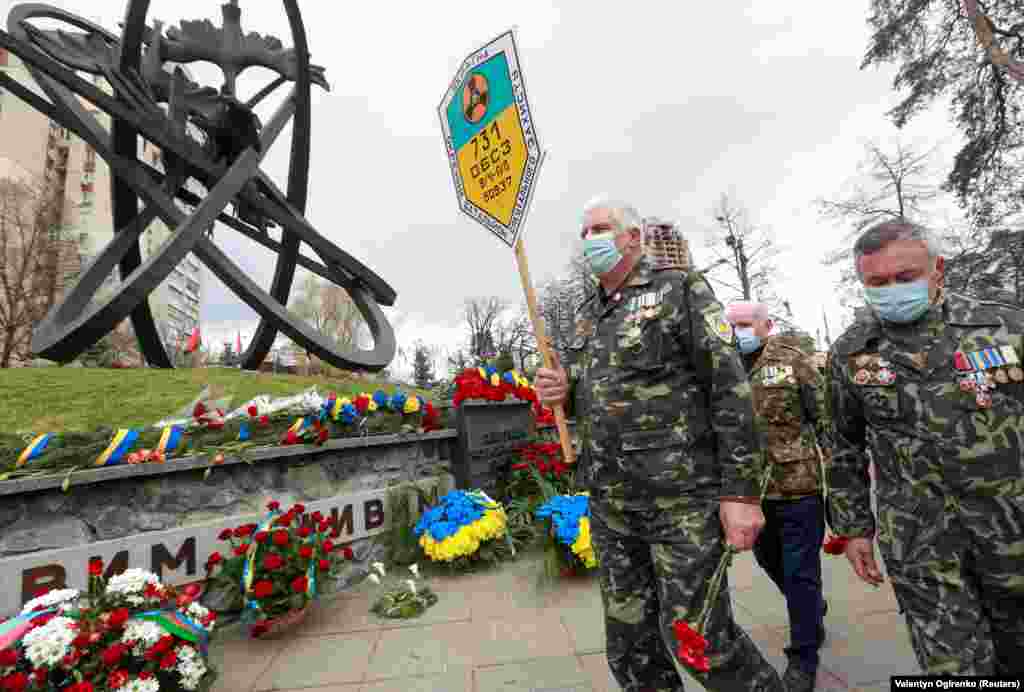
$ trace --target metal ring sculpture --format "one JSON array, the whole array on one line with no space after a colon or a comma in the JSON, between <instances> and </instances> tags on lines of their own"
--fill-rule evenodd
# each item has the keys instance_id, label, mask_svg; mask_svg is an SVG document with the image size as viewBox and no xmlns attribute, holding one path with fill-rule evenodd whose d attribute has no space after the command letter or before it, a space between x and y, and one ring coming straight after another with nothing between
<instances>
[{"instance_id":1,"label":"metal ring sculpture","mask_svg":"<svg viewBox=\"0 0 1024 692\"><path fill-rule=\"evenodd\" d=\"M274 37L242 32L237 0L222 5L223 26L217 29L209 20L185 22L164 32L161 24L145 25L150 0L129 0L120 39L93 23L53 7L32 3L15 6L8 15L8 34L0 30L0 45L21 58L49 101L0 71L0 85L82 138L110 165L114 238L83 271L78 283L35 329L31 349L40 356L62 362L71 361L130 316L146 362L155 367L173 368L146 299L191 251L262 318L242 362L245 369L256 369L264 361L279 330L312 354L337 367L378 371L388 366L396 351L394 331L379 306L395 304L395 290L367 267L320 235L305 219L310 151L310 84L328 88L323 68L310 65L305 31L296 0L283 0L294 42L288 51ZM297 264L347 290L370 329L375 348L342 350L335 342L290 313L286 308ZM212 242L208 232L217 220L279 254L269 293L261 288ZM288 122L294 123L286 194L259 168L262 159ZM279 76L245 104L235 94L235 79L245 68L258 65L274 71ZM220 91L191 82L178 66L170 73L165 63L184 64L198 61L212 62L220 67L226 80ZM143 263L138 241L141 233L158 217L173 231L160 250ZM293 92L263 126L252 109L279 86L293 81ZM161 147L164 165L162 171L136 158L139 136ZM122 280L115 295L99 305L92 304L97 291L116 265ZM81 97L111 116L110 133L81 104ZM57 20L78 31L44 31L31 24L33 19ZM76 73L102 75L113 89L113 97ZM303 241L321 258L322 264L299 254ZM269 222L281 227L281 243L265 231ZM190 178L207 190L204 197L185 187ZM201 130L207 141L200 143L187 133L188 126ZM195 209L185 214L175 200Z\"/></svg>"}]
</instances>

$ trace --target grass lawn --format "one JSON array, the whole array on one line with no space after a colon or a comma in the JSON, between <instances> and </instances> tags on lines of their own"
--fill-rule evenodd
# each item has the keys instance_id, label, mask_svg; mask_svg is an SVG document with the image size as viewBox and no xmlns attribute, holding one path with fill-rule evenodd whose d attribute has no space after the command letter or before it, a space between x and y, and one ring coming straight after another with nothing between
<instances>
[{"instance_id":1,"label":"grass lawn","mask_svg":"<svg viewBox=\"0 0 1024 692\"><path fill-rule=\"evenodd\" d=\"M279 397L297 394L315 385L322 395L334 390L341 396L382 390L390 395L399 390L409 394L416 393L438 405L426 391L368 379L336 379L250 372L224 368L178 369L173 370L74 368L49 367L8 369L0 370L0 426L7 433L76 431L90 432L102 427L147 426L173 415L193 400L205 385L211 385L213 398L232 397L232 409L261 394Z\"/></svg>"}]
</instances>

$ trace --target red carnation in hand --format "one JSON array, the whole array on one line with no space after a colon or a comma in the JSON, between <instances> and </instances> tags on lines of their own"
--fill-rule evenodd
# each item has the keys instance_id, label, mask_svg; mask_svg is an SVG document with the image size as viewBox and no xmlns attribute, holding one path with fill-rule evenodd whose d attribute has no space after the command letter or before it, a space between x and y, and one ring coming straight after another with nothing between
<instances>
[{"instance_id":1,"label":"red carnation in hand","mask_svg":"<svg viewBox=\"0 0 1024 692\"><path fill-rule=\"evenodd\" d=\"M272 582L268 580L263 580L256 582L253 586L253 595L258 599L262 599L270 596L274 590L274 586Z\"/></svg>"},{"instance_id":2,"label":"red carnation in hand","mask_svg":"<svg viewBox=\"0 0 1024 692\"><path fill-rule=\"evenodd\" d=\"M258 417L258 407L254 404L250 404L247 409L247 412L250 417Z\"/></svg>"},{"instance_id":3,"label":"red carnation in hand","mask_svg":"<svg viewBox=\"0 0 1024 692\"><path fill-rule=\"evenodd\" d=\"M101 559L93 559L89 561L89 572L90 576L97 577L102 576L103 572L103 563Z\"/></svg>"},{"instance_id":4,"label":"red carnation in hand","mask_svg":"<svg viewBox=\"0 0 1024 692\"><path fill-rule=\"evenodd\" d=\"M273 534L273 543L278 546L283 546L287 545L290 539L289 533L284 530L276 530Z\"/></svg>"},{"instance_id":5,"label":"red carnation in hand","mask_svg":"<svg viewBox=\"0 0 1024 692\"><path fill-rule=\"evenodd\" d=\"M269 629L266 621L259 621L252 626L251 633L253 637L259 637L266 633Z\"/></svg>"},{"instance_id":6,"label":"red carnation in hand","mask_svg":"<svg viewBox=\"0 0 1024 692\"><path fill-rule=\"evenodd\" d=\"M680 647L677 653L679 659L689 666L701 672L708 672L710 667L709 659L706 653L707 642L701 633L691 628L689 624L679 619L673 625L674 632Z\"/></svg>"},{"instance_id":7,"label":"red carnation in hand","mask_svg":"<svg viewBox=\"0 0 1024 692\"><path fill-rule=\"evenodd\" d=\"M292 590L296 593L306 593L308 586L308 580L306 576L300 576L295 579L291 582L291 586Z\"/></svg>"},{"instance_id":8,"label":"red carnation in hand","mask_svg":"<svg viewBox=\"0 0 1024 692\"><path fill-rule=\"evenodd\" d=\"M835 555L840 555L844 554L849 540L848 538L839 536L831 536L823 545L823 549L826 554Z\"/></svg>"}]
</instances>

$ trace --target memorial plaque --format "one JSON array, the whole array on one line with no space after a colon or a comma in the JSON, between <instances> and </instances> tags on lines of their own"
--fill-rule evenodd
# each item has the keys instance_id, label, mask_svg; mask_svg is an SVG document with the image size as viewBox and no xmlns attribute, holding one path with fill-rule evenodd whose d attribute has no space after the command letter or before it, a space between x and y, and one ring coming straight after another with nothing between
<instances>
[{"instance_id":1,"label":"memorial plaque","mask_svg":"<svg viewBox=\"0 0 1024 692\"><path fill-rule=\"evenodd\" d=\"M452 472L458 489L466 490L478 488L492 495L497 491L498 481L511 464L519 460L519 450L531 442L536 432L535 424L530 403L525 401L491 402L464 401L456 410L456 426L459 434L457 458L453 459Z\"/></svg>"}]
</instances>

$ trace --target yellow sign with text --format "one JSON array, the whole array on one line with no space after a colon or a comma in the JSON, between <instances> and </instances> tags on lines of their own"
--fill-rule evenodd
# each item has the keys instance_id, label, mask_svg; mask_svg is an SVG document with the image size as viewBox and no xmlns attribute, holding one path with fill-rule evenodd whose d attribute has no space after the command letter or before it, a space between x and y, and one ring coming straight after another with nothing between
<instances>
[{"instance_id":1,"label":"yellow sign with text","mask_svg":"<svg viewBox=\"0 0 1024 692\"><path fill-rule=\"evenodd\" d=\"M459 170L465 183L465 195L472 203L492 216L505 226L510 224L515 207L519 185L528 157L527 147L515 105L508 107L491 122L489 126L479 132L458 153Z\"/></svg>"}]
</instances>

